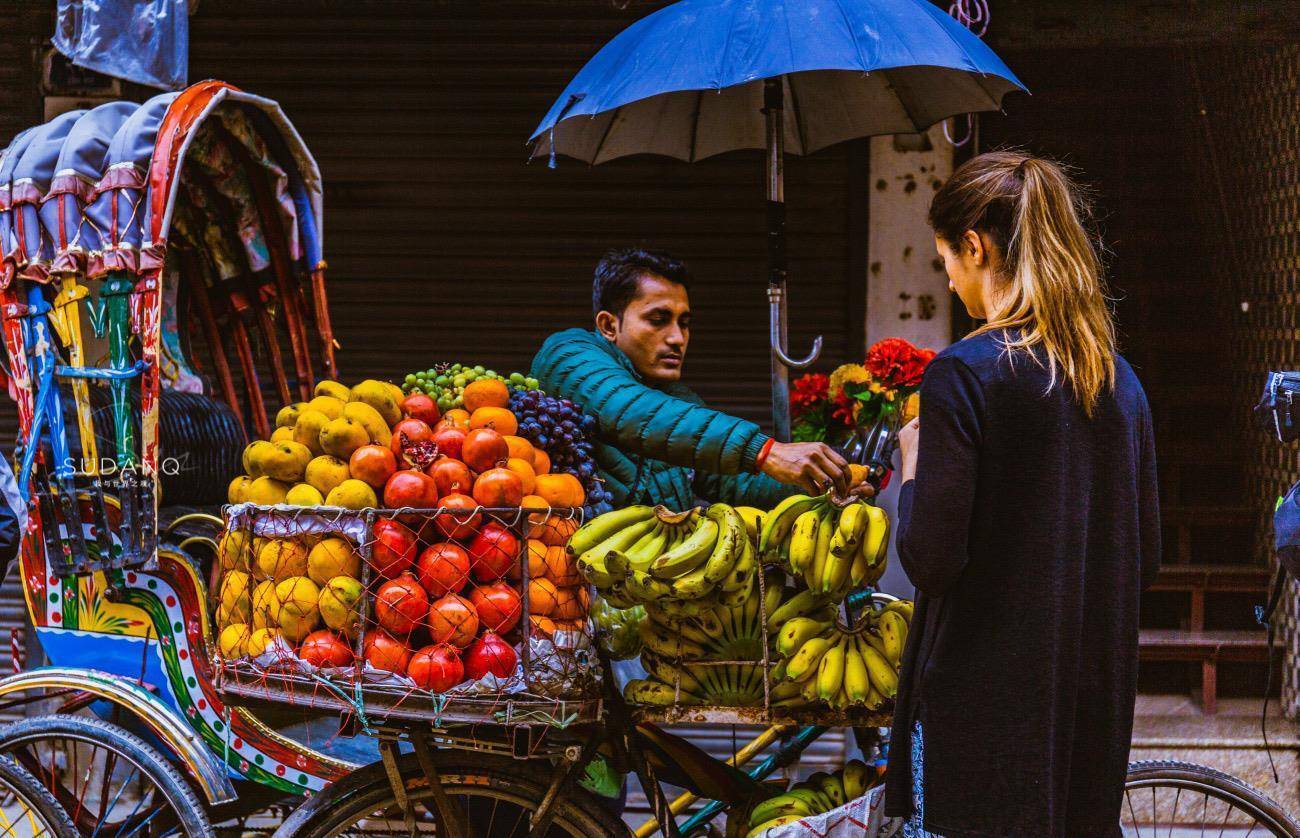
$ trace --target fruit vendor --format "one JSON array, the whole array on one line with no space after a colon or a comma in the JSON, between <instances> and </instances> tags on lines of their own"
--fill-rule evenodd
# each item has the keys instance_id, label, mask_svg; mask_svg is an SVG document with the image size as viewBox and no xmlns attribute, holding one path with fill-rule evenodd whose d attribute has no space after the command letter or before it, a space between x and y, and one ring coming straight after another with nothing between
<instances>
[{"instance_id":1,"label":"fruit vendor","mask_svg":"<svg viewBox=\"0 0 1300 838\"><path fill-rule=\"evenodd\" d=\"M664 252L633 248L608 252L596 266L593 287L594 330L568 329L549 336L534 359L531 372L546 392L571 400L598 419L596 462L615 507L636 503L662 503L674 509L686 509L700 499L767 508L798 490L820 495L832 488L847 495L851 481L847 462L834 450L823 443L780 443L763 433L757 424L710 408L680 381L690 336L689 272L683 263Z\"/></svg>"}]
</instances>

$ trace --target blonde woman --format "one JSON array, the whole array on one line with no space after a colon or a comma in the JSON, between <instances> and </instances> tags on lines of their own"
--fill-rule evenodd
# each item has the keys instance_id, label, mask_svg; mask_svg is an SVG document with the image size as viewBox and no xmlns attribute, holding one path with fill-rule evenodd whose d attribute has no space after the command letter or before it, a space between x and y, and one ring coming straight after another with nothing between
<instances>
[{"instance_id":1,"label":"blonde woman","mask_svg":"<svg viewBox=\"0 0 1300 838\"><path fill-rule=\"evenodd\" d=\"M937 356L924 373L920 417L902 432L898 553L917 591L917 606L902 667L890 758L887 812L910 818L904 834L1032 838L1117 836L1136 690L1139 592L1159 567L1160 535L1152 426L1145 395L1130 366L1118 354L1096 248L1085 229L1086 207L1070 178L1051 161L1011 152L983 154L960 167L935 196L929 216L952 289L981 327Z\"/></svg>"}]
</instances>

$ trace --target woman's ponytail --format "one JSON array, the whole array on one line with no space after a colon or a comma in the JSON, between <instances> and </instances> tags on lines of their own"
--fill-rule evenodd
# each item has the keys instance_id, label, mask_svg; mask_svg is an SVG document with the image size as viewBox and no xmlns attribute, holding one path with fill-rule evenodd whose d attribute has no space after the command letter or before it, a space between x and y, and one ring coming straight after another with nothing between
<instances>
[{"instance_id":1,"label":"woman's ponytail","mask_svg":"<svg viewBox=\"0 0 1300 838\"><path fill-rule=\"evenodd\" d=\"M1084 225L1089 210L1075 184L1057 163L1012 152L993 152L976 157L959 168L937 194L930 209L930 221L937 234L948 243L958 243L968 229L985 234L999 251L1003 285L996 290L986 324L979 331L1006 329L1008 351L1041 349L1054 384L1058 375L1070 384L1085 413L1092 415L1102 392L1113 387L1115 375L1115 330L1103 287L1101 259Z\"/></svg>"}]
</instances>

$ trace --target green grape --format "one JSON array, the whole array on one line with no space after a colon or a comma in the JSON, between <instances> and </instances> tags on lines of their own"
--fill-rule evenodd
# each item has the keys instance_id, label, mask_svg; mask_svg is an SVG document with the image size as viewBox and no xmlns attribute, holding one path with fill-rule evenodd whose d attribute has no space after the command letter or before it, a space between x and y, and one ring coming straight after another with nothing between
<instances>
[{"instance_id":1,"label":"green grape","mask_svg":"<svg viewBox=\"0 0 1300 838\"><path fill-rule=\"evenodd\" d=\"M446 387L450 383L450 379L444 375L439 375L435 380L436 385L440 387Z\"/></svg>"},{"instance_id":2,"label":"green grape","mask_svg":"<svg viewBox=\"0 0 1300 838\"><path fill-rule=\"evenodd\" d=\"M484 367L480 365L473 367L473 369L477 373L481 374L486 371Z\"/></svg>"},{"instance_id":3,"label":"green grape","mask_svg":"<svg viewBox=\"0 0 1300 838\"><path fill-rule=\"evenodd\" d=\"M410 385L416 383L417 377L412 374L407 374L404 379L405 384Z\"/></svg>"},{"instance_id":4,"label":"green grape","mask_svg":"<svg viewBox=\"0 0 1300 838\"><path fill-rule=\"evenodd\" d=\"M512 383L519 384L524 382L525 378L522 374L517 372L512 372L509 379Z\"/></svg>"},{"instance_id":5,"label":"green grape","mask_svg":"<svg viewBox=\"0 0 1300 838\"><path fill-rule=\"evenodd\" d=\"M463 389L468 381L464 376L458 375L453 379L453 385L458 391Z\"/></svg>"},{"instance_id":6,"label":"green grape","mask_svg":"<svg viewBox=\"0 0 1300 838\"><path fill-rule=\"evenodd\" d=\"M495 379L499 377L495 371L491 370L487 370L484 374L487 378Z\"/></svg>"},{"instance_id":7,"label":"green grape","mask_svg":"<svg viewBox=\"0 0 1300 838\"><path fill-rule=\"evenodd\" d=\"M529 377L525 379L526 386L530 389L538 389L539 383L537 379L532 377Z\"/></svg>"}]
</instances>

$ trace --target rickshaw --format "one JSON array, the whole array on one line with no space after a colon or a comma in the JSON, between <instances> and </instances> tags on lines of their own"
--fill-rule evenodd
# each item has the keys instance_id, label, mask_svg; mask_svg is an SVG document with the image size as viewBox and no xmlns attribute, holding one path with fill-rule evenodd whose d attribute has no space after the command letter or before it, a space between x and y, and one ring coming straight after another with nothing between
<instances>
[{"instance_id":1,"label":"rickshaw","mask_svg":"<svg viewBox=\"0 0 1300 838\"><path fill-rule=\"evenodd\" d=\"M0 749L42 780L85 834L212 834L212 823L245 817L284 798L319 790L354 765L280 732L245 710L226 706L212 683L208 583L221 519L216 516L246 439L270 433L266 405L306 398L316 380L336 376L321 244L321 180L315 160L276 103L219 81L204 81L179 92L66 113L16 136L0 157L0 314L21 433L14 454L20 490L30 500L19 563L31 623L49 663L0 679L0 703L9 707L36 702L44 713L6 727Z\"/></svg>"}]
</instances>

